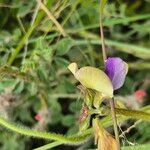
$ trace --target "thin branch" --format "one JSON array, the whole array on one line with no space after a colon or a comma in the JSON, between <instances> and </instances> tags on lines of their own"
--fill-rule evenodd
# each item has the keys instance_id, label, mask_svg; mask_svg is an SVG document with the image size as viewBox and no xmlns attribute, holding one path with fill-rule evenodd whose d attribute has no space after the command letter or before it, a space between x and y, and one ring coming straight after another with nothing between
<instances>
[{"instance_id":1,"label":"thin branch","mask_svg":"<svg viewBox=\"0 0 150 150\"><path fill-rule=\"evenodd\" d=\"M138 120L137 120L133 125L128 128L126 129L128 130L123 131L121 135L119 136L122 137L125 135L125 134L130 132L131 130L132 129L136 127L136 126L142 122L142 119Z\"/></svg>"},{"instance_id":2,"label":"thin branch","mask_svg":"<svg viewBox=\"0 0 150 150\"><path fill-rule=\"evenodd\" d=\"M100 1L100 31L101 37L102 47L102 51L104 64L104 66L107 58L107 57L105 45L105 41L102 22L102 17L103 9L106 3L106 1L102 0L104 1ZM115 110L115 106L114 99L111 99L110 102L111 111L113 122L114 129L116 141L117 141L117 149L119 150L121 149L120 146L119 134L117 124L117 120Z\"/></svg>"},{"instance_id":3,"label":"thin branch","mask_svg":"<svg viewBox=\"0 0 150 150\"><path fill-rule=\"evenodd\" d=\"M104 64L105 66L105 62L107 58L106 50L105 46L105 42L103 30L102 19L102 15L100 13L100 33L101 37L102 49L103 58Z\"/></svg>"},{"instance_id":4,"label":"thin branch","mask_svg":"<svg viewBox=\"0 0 150 150\"><path fill-rule=\"evenodd\" d=\"M63 142L57 141L50 143L40 147L33 149L36 150L44 150L51 149L62 144L63 144Z\"/></svg>"},{"instance_id":5,"label":"thin branch","mask_svg":"<svg viewBox=\"0 0 150 150\"><path fill-rule=\"evenodd\" d=\"M33 26L37 15L40 7L38 3L34 11L34 13L32 17L31 24L30 22L30 27ZM28 40L27 38L24 48L23 59L22 64L24 62L27 54L28 46Z\"/></svg>"},{"instance_id":6,"label":"thin branch","mask_svg":"<svg viewBox=\"0 0 150 150\"><path fill-rule=\"evenodd\" d=\"M63 28L55 18L53 15L48 9L41 1L42 0L36 0L40 6L42 10L46 13L50 20L54 21L53 22L57 27L61 33L64 37L67 35L64 30Z\"/></svg>"}]
</instances>

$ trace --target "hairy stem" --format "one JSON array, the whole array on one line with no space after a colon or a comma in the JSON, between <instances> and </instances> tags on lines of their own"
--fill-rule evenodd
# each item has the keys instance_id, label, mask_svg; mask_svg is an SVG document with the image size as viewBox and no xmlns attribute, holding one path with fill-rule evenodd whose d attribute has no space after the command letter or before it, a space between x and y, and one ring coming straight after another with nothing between
<instances>
[{"instance_id":1,"label":"hairy stem","mask_svg":"<svg viewBox=\"0 0 150 150\"><path fill-rule=\"evenodd\" d=\"M84 134L80 135L68 136L69 137L59 134L47 132L43 132L29 129L28 128L13 124L14 123L11 123L0 117L0 125L1 125L17 133L19 133L24 135L31 136L39 138L43 138L45 139L59 141L64 143L65 144L79 144L83 142L89 138L90 136L90 134Z\"/></svg>"},{"instance_id":2,"label":"hairy stem","mask_svg":"<svg viewBox=\"0 0 150 150\"><path fill-rule=\"evenodd\" d=\"M50 140L52 140L57 141L46 145L45 146L45 147L52 146L56 145L55 146L63 144L79 144L83 142L88 139L93 131L92 127L82 133L82 135L74 135L69 137L58 134L53 133L49 133L38 131L32 130L25 127L23 127L19 125L14 124L7 121L1 117L0 118L0 125L7 128L7 129L11 129L10 130L23 135L36 137L38 138L42 138ZM121 122L122 122L130 118L137 119L141 119L146 121L150 121L150 114L148 113L149 111L149 106L147 106L142 108L141 107L141 111L116 108L115 109L117 115L122 115L125 117L122 117L118 120ZM107 116L105 117L101 120L101 124L105 127L109 127L112 124L110 115ZM101 116L101 109L99 110L93 110L92 113L95 114L99 114L99 112ZM110 110L109 106L108 108L107 106L104 111L108 113L109 114ZM145 111L147 112L142 112Z\"/></svg>"}]
</instances>

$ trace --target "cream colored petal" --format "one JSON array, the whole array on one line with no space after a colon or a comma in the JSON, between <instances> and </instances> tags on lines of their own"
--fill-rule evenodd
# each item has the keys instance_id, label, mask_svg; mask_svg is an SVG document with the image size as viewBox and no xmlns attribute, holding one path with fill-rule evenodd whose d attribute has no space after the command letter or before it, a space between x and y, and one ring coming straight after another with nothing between
<instances>
[{"instance_id":1,"label":"cream colored petal","mask_svg":"<svg viewBox=\"0 0 150 150\"><path fill-rule=\"evenodd\" d=\"M104 94L106 97L111 98L113 97L113 87L111 82L107 75L102 71L99 69L94 67L86 66L88 67L83 67L77 71L76 72L75 74L74 74L77 80L79 80L82 85L88 88L96 90Z\"/></svg>"},{"instance_id":2,"label":"cream colored petal","mask_svg":"<svg viewBox=\"0 0 150 150\"><path fill-rule=\"evenodd\" d=\"M74 76L77 71L78 71L78 67L76 63L74 62L75 63L71 63L68 67L68 68L73 74Z\"/></svg>"}]
</instances>

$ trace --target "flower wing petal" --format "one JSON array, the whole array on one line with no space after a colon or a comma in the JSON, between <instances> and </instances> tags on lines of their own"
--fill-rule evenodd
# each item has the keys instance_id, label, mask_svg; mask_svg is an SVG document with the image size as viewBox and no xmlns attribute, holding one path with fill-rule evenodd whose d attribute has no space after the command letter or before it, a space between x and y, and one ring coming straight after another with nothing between
<instances>
[{"instance_id":1,"label":"flower wing petal","mask_svg":"<svg viewBox=\"0 0 150 150\"><path fill-rule=\"evenodd\" d=\"M126 75L128 70L128 66L121 58L117 57L111 57L107 59L105 69L106 74L107 74L112 82L114 90L116 90L120 88L124 83Z\"/></svg>"},{"instance_id":2,"label":"flower wing petal","mask_svg":"<svg viewBox=\"0 0 150 150\"><path fill-rule=\"evenodd\" d=\"M99 69L94 67L86 66L87 67L83 67L76 72L75 75L76 79L79 81L80 81L81 84L87 88L93 89L98 91L102 93L103 95L104 93L104 96L111 98L113 97L113 87L111 82L109 78L103 71Z\"/></svg>"}]
</instances>

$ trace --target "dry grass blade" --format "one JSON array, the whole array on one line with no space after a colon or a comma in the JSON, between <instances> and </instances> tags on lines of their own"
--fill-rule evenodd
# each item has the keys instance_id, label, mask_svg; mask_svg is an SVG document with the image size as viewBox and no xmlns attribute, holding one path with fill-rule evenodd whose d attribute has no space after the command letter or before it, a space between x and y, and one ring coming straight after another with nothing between
<instances>
[{"instance_id":1,"label":"dry grass blade","mask_svg":"<svg viewBox=\"0 0 150 150\"><path fill-rule=\"evenodd\" d=\"M67 35L63 28L55 18L53 15L48 9L41 1L42 0L36 0L40 6L41 8L47 15L50 19L50 20L54 21L53 22L57 27L61 33L64 37Z\"/></svg>"}]
</instances>

